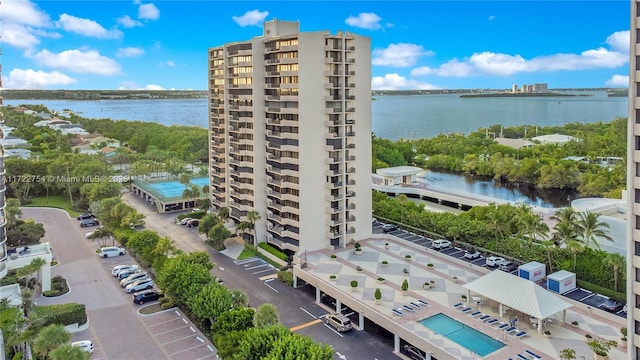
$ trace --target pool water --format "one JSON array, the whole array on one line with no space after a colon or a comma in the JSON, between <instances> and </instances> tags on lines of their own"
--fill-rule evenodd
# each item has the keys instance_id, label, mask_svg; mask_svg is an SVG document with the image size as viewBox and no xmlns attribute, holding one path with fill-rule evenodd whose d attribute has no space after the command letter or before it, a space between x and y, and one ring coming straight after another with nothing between
<instances>
[{"instance_id":1,"label":"pool water","mask_svg":"<svg viewBox=\"0 0 640 360\"><path fill-rule=\"evenodd\" d=\"M166 182L149 183L148 187L158 192L163 196L167 198L180 198L185 190L185 185L177 181L170 181ZM197 186L201 189L205 185L209 185L209 180L206 176L202 178L194 178L190 180L190 183Z\"/></svg>"},{"instance_id":2,"label":"pool water","mask_svg":"<svg viewBox=\"0 0 640 360\"><path fill-rule=\"evenodd\" d=\"M476 353L480 356L485 356L505 346L505 344L492 338L489 336L462 323L444 314L440 313L420 321L422 325L447 338Z\"/></svg>"}]
</instances>

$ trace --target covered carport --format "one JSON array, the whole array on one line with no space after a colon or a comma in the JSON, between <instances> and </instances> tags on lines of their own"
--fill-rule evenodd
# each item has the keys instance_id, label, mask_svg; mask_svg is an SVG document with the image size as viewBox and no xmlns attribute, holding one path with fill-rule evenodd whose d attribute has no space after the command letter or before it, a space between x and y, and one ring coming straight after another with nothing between
<instances>
[{"instance_id":1,"label":"covered carport","mask_svg":"<svg viewBox=\"0 0 640 360\"><path fill-rule=\"evenodd\" d=\"M501 318L506 307L513 309L537 319L537 327L538 333L542 333L542 327L545 320L558 313L563 311L563 321L566 322L566 310L572 306L571 304L533 282L500 270L496 270L462 286L467 289L467 299L471 299L471 292L478 294L499 303L499 311Z\"/></svg>"}]
</instances>

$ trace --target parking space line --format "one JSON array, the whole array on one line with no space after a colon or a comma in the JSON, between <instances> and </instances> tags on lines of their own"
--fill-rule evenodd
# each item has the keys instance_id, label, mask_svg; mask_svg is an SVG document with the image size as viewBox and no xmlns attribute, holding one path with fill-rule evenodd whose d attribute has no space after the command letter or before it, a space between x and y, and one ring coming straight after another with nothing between
<instances>
[{"instance_id":1,"label":"parking space line","mask_svg":"<svg viewBox=\"0 0 640 360\"><path fill-rule=\"evenodd\" d=\"M343 335L327 324L326 323L323 325L333 332L341 337L343 337Z\"/></svg>"},{"instance_id":2,"label":"parking space line","mask_svg":"<svg viewBox=\"0 0 640 360\"><path fill-rule=\"evenodd\" d=\"M266 263L264 264L255 266L244 269L247 270L251 270L262 267L267 266L271 266L271 265Z\"/></svg>"},{"instance_id":3,"label":"parking space line","mask_svg":"<svg viewBox=\"0 0 640 360\"><path fill-rule=\"evenodd\" d=\"M265 285L275 292L278 293L280 292L271 286L266 282L264 282L264 286Z\"/></svg>"},{"instance_id":4,"label":"parking space line","mask_svg":"<svg viewBox=\"0 0 640 360\"><path fill-rule=\"evenodd\" d=\"M169 356L171 356L187 351L197 348L205 346L203 345L197 345L195 346L194 346L181 350L178 351L173 353L170 353Z\"/></svg>"},{"instance_id":5,"label":"parking space line","mask_svg":"<svg viewBox=\"0 0 640 360\"><path fill-rule=\"evenodd\" d=\"M157 333L154 333L154 336L156 336L164 334L178 330L183 329L189 327L187 326L183 326L181 327L173 328L173 329Z\"/></svg>"},{"instance_id":6,"label":"parking space line","mask_svg":"<svg viewBox=\"0 0 640 360\"><path fill-rule=\"evenodd\" d=\"M147 324L147 327L151 328L156 326L159 325L174 321L177 321L181 319L182 318L175 318L173 319L172 319L157 323L153 324Z\"/></svg>"},{"instance_id":7,"label":"parking space line","mask_svg":"<svg viewBox=\"0 0 640 360\"><path fill-rule=\"evenodd\" d=\"M255 257L257 258L251 258L239 261L234 261L234 264L238 265L242 265L248 263L260 260L262 259Z\"/></svg>"},{"instance_id":8,"label":"parking space line","mask_svg":"<svg viewBox=\"0 0 640 360\"><path fill-rule=\"evenodd\" d=\"M301 310L309 315L315 319L317 319L317 317L305 309L301 307L300 306L300 310Z\"/></svg>"},{"instance_id":9,"label":"parking space line","mask_svg":"<svg viewBox=\"0 0 640 360\"><path fill-rule=\"evenodd\" d=\"M269 275L258 278L260 279L258 280L265 281L269 279L273 280L273 279L277 278L277 273L276 273Z\"/></svg>"},{"instance_id":10,"label":"parking space line","mask_svg":"<svg viewBox=\"0 0 640 360\"><path fill-rule=\"evenodd\" d=\"M269 271L274 271L274 269L264 269L266 270L262 270L251 273L253 276L253 274L257 274Z\"/></svg>"},{"instance_id":11,"label":"parking space line","mask_svg":"<svg viewBox=\"0 0 640 360\"><path fill-rule=\"evenodd\" d=\"M316 319L309 322L290 328L291 333L292 332L308 327L319 323L323 321L319 319Z\"/></svg>"},{"instance_id":12,"label":"parking space line","mask_svg":"<svg viewBox=\"0 0 640 360\"><path fill-rule=\"evenodd\" d=\"M172 343L178 341L194 337L195 335L190 335L185 337L177 338L172 340L161 344L161 345L165 346L164 345Z\"/></svg>"}]
</instances>

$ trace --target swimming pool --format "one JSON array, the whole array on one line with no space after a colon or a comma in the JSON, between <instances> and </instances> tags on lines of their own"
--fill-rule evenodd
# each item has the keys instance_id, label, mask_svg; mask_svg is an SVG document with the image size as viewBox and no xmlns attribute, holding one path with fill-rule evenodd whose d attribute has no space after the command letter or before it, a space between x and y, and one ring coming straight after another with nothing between
<instances>
[{"instance_id":1,"label":"swimming pool","mask_svg":"<svg viewBox=\"0 0 640 360\"><path fill-rule=\"evenodd\" d=\"M505 344L492 338L489 336L466 325L444 314L440 313L420 321L422 325L447 338L472 351L481 356L487 355L505 346Z\"/></svg>"},{"instance_id":2,"label":"swimming pool","mask_svg":"<svg viewBox=\"0 0 640 360\"><path fill-rule=\"evenodd\" d=\"M185 189L185 185L177 181L168 181L166 182L148 183L148 187L153 190L161 194L165 198L181 198L183 193ZM202 178L194 178L190 180L190 183L197 186L201 189L205 185L209 185L209 180L206 176Z\"/></svg>"}]
</instances>

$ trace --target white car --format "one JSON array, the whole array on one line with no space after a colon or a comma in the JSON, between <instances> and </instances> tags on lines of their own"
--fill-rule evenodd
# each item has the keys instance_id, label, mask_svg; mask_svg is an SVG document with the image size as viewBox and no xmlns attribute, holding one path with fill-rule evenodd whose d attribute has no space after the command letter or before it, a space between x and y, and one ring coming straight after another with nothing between
<instances>
[{"instance_id":1,"label":"white car","mask_svg":"<svg viewBox=\"0 0 640 360\"><path fill-rule=\"evenodd\" d=\"M447 240L441 239L437 239L439 240L434 240L432 243L432 247L435 249L442 249L447 248L451 246L451 242Z\"/></svg>"},{"instance_id":2,"label":"white car","mask_svg":"<svg viewBox=\"0 0 640 360\"><path fill-rule=\"evenodd\" d=\"M133 282L125 287L125 289L127 293L131 293L144 290L153 288L154 284L153 280L147 277L146 278L142 278Z\"/></svg>"},{"instance_id":3,"label":"white car","mask_svg":"<svg viewBox=\"0 0 640 360\"><path fill-rule=\"evenodd\" d=\"M128 285L136 281L137 280L148 277L147 273L145 272L139 272L130 275L124 279L123 278L120 282L120 286L124 288Z\"/></svg>"},{"instance_id":4,"label":"white car","mask_svg":"<svg viewBox=\"0 0 640 360\"><path fill-rule=\"evenodd\" d=\"M83 340L81 341L71 342L71 346L79 348L84 351L90 353L92 353L94 348L92 341L88 340Z\"/></svg>"},{"instance_id":5,"label":"white car","mask_svg":"<svg viewBox=\"0 0 640 360\"><path fill-rule=\"evenodd\" d=\"M477 259L481 257L481 253L477 251L465 251L464 255L463 255L465 259L473 260Z\"/></svg>"},{"instance_id":6,"label":"white car","mask_svg":"<svg viewBox=\"0 0 640 360\"><path fill-rule=\"evenodd\" d=\"M492 257L487 257L485 261L486 266L495 267L501 265L505 260L505 259L501 257L491 256Z\"/></svg>"},{"instance_id":7,"label":"white car","mask_svg":"<svg viewBox=\"0 0 640 360\"><path fill-rule=\"evenodd\" d=\"M112 274L114 277L118 277L122 272L130 270L135 270L139 269L139 265L123 264L122 265L118 265L113 268L112 270Z\"/></svg>"}]
</instances>

